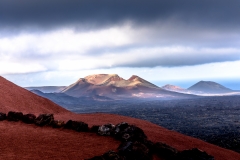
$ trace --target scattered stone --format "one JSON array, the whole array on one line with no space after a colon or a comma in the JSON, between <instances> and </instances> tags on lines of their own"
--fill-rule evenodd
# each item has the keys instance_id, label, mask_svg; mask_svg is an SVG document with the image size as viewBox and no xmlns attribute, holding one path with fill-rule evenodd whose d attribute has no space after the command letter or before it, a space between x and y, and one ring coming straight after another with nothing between
<instances>
[{"instance_id":1,"label":"scattered stone","mask_svg":"<svg viewBox=\"0 0 240 160\"><path fill-rule=\"evenodd\" d=\"M177 150L176 149L172 147L167 145L167 144L159 142L158 142L154 144L153 149L154 147L154 152L160 157L167 159L175 159L177 152Z\"/></svg>"},{"instance_id":2,"label":"scattered stone","mask_svg":"<svg viewBox=\"0 0 240 160\"><path fill-rule=\"evenodd\" d=\"M119 153L124 154L129 153L127 152L131 152L132 142L130 141L128 142L124 142L121 144L120 145L118 148L119 152Z\"/></svg>"},{"instance_id":3,"label":"scattered stone","mask_svg":"<svg viewBox=\"0 0 240 160\"><path fill-rule=\"evenodd\" d=\"M120 145L118 149L119 150L119 154L124 157L127 159L125 160L152 160L152 155L149 149L145 145L140 142L134 141L136 142L132 142L128 141L130 142L125 142Z\"/></svg>"},{"instance_id":4,"label":"scattered stone","mask_svg":"<svg viewBox=\"0 0 240 160\"><path fill-rule=\"evenodd\" d=\"M116 138L121 140L122 141L132 141L135 142L133 141L145 142L143 141L147 139L147 137L143 131L143 130L138 127L137 127L134 125L130 125L127 127L122 131L121 130L118 132L114 132L116 133L115 136Z\"/></svg>"},{"instance_id":5,"label":"scattered stone","mask_svg":"<svg viewBox=\"0 0 240 160\"><path fill-rule=\"evenodd\" d=\"M88 124L85 123L80 121L75 121L69 120L65 125L64 127L68 129L70 129L80 132L80 131L87 132L88 130Z\"/></svg>"},{"instance_id":6,"label":"scattered stone","mask_svg":"<svg viewBox=\"0 0 240 160\"><path fill-rule=\"evenodd\" d=\"M27 114L23 115L22 121L25 123L31 124L35 122L36 116L33 114Z\"/></svg>"},{"instance_id":7,"label":"scattered stone","mask_svg":"<svg viewBox=\"0 0 240 160\"><path fill-rule=\"evenodd\" d=\"M53 114L40 114L35 120L35 124L39 126L51 125L54 120Z\"/></svg>"},{"instance_id":8,"label":"scattered stone","mask_svg":"<svg viewBox=\"0 0 240 160\"><path fill-rule=\"evenodd\" d=\"M185 150L181 152L180 152L177 154L177 158L175 159L180 160L214 160L214 157L210 155L207 154L207 153L196 148L194 148L190 150Z\"/></svg>"},{"instance_id":9,"label":"scattered stone","mask_svg":"<svg viewBox=\"0 0 240 160\"><path fill-rule=\"evenodd\" d=\"M65 125L64 121L58 120L54 120L52 123L52 127L55 128L61 128L65 126Z\"/></svg>"},{"instance_id":10,"label":"scattered stone","mask_svg":"<svg viewBox=\"0 0 240 160\"><path fill-rule=\"evenodd\" d=\"M150 149L150 152L153 152L154 150L154 143L151 141L147 139L146 138L143 142L144 145Z\"/></svg>"},{"instance_id":11,"label":"scattered stone","mask_svg":"<svg viewBox=\"0 0 240 160\"><path fill-rule=\"evenodd\" d=\"M0 113L0 121L6 120L7 118L6 114L1 112Z\"/></svg>"},{"instance_id":12,"label":"scattered stone","mask_svg":"<svg viewBox=\"0 0 240 160\"><path fill-rule=\"evenodd\" d=\"M98 125L94 125L90 128L90 132L97 133L98 133L98 130L100 126Z\"/></svg>"},{"instance_id":13,"label":"scattered stone","mask_svg":"<svg viewBox=\"0 0 240 160\"><path fill-rule=\"evenodd\" d=\"M87 160L126 160L117 153L113 151L109 151L105 153L101 156L96 156L90 159Z\"/></svg>"},{"instance_id":14,"label":"scattered stone","mask_svg":"<svg viewBox=\"0 0 240 160\"><path fill-rule=\"evenodd\" d=\"M108 136L112 135L114 131L115 127L113 124L110 123L108 124L103 125L98 128L98 134L104 136L102 135Z\"/></svg>"},{"instance_id":15,"label":"scattered stone","mask_svg":"<svg viewBox=\"0 0 240 160\"><path fill-rule=\"evenodd\" d=\"M7 116L7 120L12 121L17 121L22 120L23 116L23 113L21 112L17 112L9 111Z\"/></svg>"},{"instance_id":16,"label":"scattered stone","mask_svg":"<svg viewBox=\"0 0 240 160\"><path fill-rule=\"evenodd\" d=\"M125 130L129 125L129 124L125 122L120 122L122 123L117 124L115 128L115 134L119 134L118 133Z\"/></svg>"},{"instance_id":17,"label":"scattered stone","mask_svg":"<svg viewBox=\"0 0 240 160\"><path fill-rule=\"evenodd\" d=\"M102 157L106 160L123 160L125 159L121 158L119 154L113 151L108 151L107 153L103 154L103 156Z\"/></svg>"}]
</instances>

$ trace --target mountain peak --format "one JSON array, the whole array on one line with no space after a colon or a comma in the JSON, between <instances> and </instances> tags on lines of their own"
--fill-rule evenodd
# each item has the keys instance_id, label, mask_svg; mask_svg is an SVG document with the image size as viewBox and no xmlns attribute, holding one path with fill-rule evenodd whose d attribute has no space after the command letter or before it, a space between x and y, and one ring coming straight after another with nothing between
<instances>
[{"instance_id":1,"label":"mountain peak","mask_svg":"<svg viewBox=\"0 0 240 160\"><path fill-rule=\"evenodd\" d=\"M107 83L111 81L118 81L125 80L121 77L120 77L116 74L94 74L92 75L86 76L84 79L89 83L96 85L102 85Z\"/></svg>"},{"instance_id":2,"label":"mountain peak","mask_svg":"<svg viewBox=\"0 0 240 160\"><path fill-rule=\"evenodd\" d=\"M188 88L188 90L197 91L205 92L210 93L218 93L231 92L231 89L227 88L222 85L212 81L204 81L202 80L192 86Z\"/></svg>"},{"instance_id":3,"label":"mountain peak","mask_svg":"<svg viewBox=\"0 0 240 160\"><path fill-rule=\"evenodd\" d=\"M173 85L169 84L167 84L161 87L164 89L171 90L184 90L184 89L178 86Z\"/></svg>"},{"instance_id":4,"label":"mountain peak","mask_svg":"<svg viewBox=\"0 0 240 160\"><path fill-rule=\"evenodd\" d=\"M133 75L127 80L132 81L139 79L143 79L141 78L140 77L136 75Z\"/></svg>"},{"instance_id":5,"label":"mountain peak","mask_svg":"<svg viewBox=\"0 0 240 160\"><path fill-rule=\"evenodd\" d=\"M162 88L166 90L177 92L181 93L185 93L188 91L185 89L181 88L181 87L169 84L167 84L161 87Z\"/></svg>"}]
</instances>

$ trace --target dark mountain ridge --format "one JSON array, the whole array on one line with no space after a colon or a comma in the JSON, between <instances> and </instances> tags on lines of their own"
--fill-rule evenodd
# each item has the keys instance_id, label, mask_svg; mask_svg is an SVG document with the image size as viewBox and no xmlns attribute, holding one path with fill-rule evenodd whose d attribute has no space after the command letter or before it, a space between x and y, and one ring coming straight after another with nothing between
<instances>
[{"instance_id":1,"label":"dark mountain ridge","mask_svg":"<svg viewBox=\"0 0 240 160\"><path fill-rule=\"evenodd\" d=\"M225 87L222 85L215 82L209 81L201 81L188 88L188 90L193 91L201 92L206 93L224 93L230 92L234 91L230 89Z\"/></svg>"}]
</instances>

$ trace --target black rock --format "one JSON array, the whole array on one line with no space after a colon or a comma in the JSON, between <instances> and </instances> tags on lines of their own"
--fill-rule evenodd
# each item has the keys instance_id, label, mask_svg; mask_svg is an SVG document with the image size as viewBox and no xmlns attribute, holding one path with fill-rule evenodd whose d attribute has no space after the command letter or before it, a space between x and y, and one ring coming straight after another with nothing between
<instances>
[{"instance_id":1,"label":"black rock","mask_svg":"<svg viewBox=\"0 0 240 160\"><path fill-rule=\"evenodd\" d=\"M107 153L103 154L102 158L103 157L105 160L124 160L119 154L113 151L108 151Z\"/></svg>"},{"instance_id":2,"label":"black rock","mask_svg":"<svg viewBox=\"0 0 240 160\"><path fill-rule=\"evenodd\" d=\"M177 152L177 150L176 149L172 147L167 145L167 144L159 142L158 142L154 144L153 149L156 154L160 157L167 159L175 159Z\"/></svg>"},{"instance_id":3,"label":"black rock","mask_svg":"<svg viewBox=\"0 0 240 160\"><path fill-rule=\"evenodd\" d=\"M154 150L154 143L151 141L147 139L145 139L142 143L147 147L149 148L152 153Z\"/></svg>"},{"instance_id":4,"label":"black rock","mask_svg":"<svg viewBox=\"0 0 240 160\"><path fill-rule=\"evenodd\" d=\"M132 151L132 143L134 142L129 141L127 142L125 142L121 143L119 147L118 148L119 153L123 154L127 154Z\"/></svg>"},{"instance_id":5,"label":"black rock","mask_svg":"<svg viewBox=\"0 0 240 160\"><path fill-rule=\"evenodd\" d=\"M5 113L1 113L0 111L0 121L6 120L7 118L6 114Z\"/></svg>"},{"instance_id":6,"label":"black rock","mask_svg":"<svg viewBox=\"0 0 240 160\"><path fill-rule=\"evenodd\" d=\"M23 114L22 120L25 124L26 123L30 124L35 122L36 116L33 114L25 114L24 116Z\"/></svg>"},{"instance_id":7,"label":"black rock","mask_svg":"<svg viewBox=\"0 0 240 160\"><path fill-rule=\"evenodd\" d=\"M85 160L106 160L101 156L95 156L95 157L88 159Z\"/></svg>"},{"instance_id":8,"label":"black rock","mask_svg":"<svg viewBox=\"0 0 240 160\"><path fill-rule=\"evenodd\" d=\"M40 114L35 120L35 124L39 126L51 125L54 120L54 118L53 114Z\"/></svg>"},{"instance_id":9,"label":"black rock","mask_svg":"<svg viewBox=\"0 0 240 160\"><path fill-rule=\"evenodd\" d=\"M137 127L133 125L130 125L123 130L124 131L114 132L116 133L115 136L116 138L121 140L122 142L127 141L132 141L135 142L133 141L145 142L143 141L147 139L147 137L141 128Z\"/></svg>"},{"instance_id":10,"label":"black rock","mask_svg":"<svg viewBox=\"0 0 240 160\"><path fill-rule=\"evenodd\" d=\"M125 122L120 122L122 123L117 124L115 128L115 132L114 130L115 134L119 134L117 133L124 131L129 125L129 124Z\"/></svg>"},{"instance_id":11,"label":"black rock","mask_svg":"<svg viewBox=\"0 0 240 160\"><path fill-rule=\"evenodd\" d=\"M134 141L136 142L132 142L128 141L130 142L124 142L120 145L118 149L121 156L126 158L126 160L152 160L152 155L149 149L145 145L140 142Z\"/></svg>"},{"instance_id":12,"label":"black rock","mask_svg":"<svg viewBox=\"0 0 240 160\"><path fill-rule=\"evenodd\" d=\"M113 151L109 151L105 153L101 156L96 156L90 159L87 160L126 160L117 153Z\"/></svg>"},{"instance_id":13,"label":"black rock","mask_svg":"<svg viewBox=\"0 0 240 160\"><path fill-rule=\"evenodd\" d=\"M80 131L87 132L88 130L88 124L85 123L80 121L74 121L70 120L65 124L64 128L70 129L80 132Z\"/></svg>"},{"instance_id":14,"label":"black rock","mask_svg":"<svg viewBox=\"0 0 240 160\"><path fill-rule=\"evenodd\" d=\"M94 125L90 128L90 132L97 133L98 133L98 130L100 126L96 125Z\"/></svg>"},{"instance_id":15,"label":"black rock","mask_svg":"<svg viewBox=\"0 0 240 160\"><path fill-rule=\"evenodd\" d=\"M103 125L98 128L98 134L100 135L104 135L108 136L113 135L113 134L115 127L113 124L110 123L108 124Z\"/></svg>"},{"instance_id":16,"label":"black rock","mask_svg":"<svg viewBox=\"0 0 240 160\"><path fill-rule=\"evenodd\" d=\"M52 123L52 127L55 128L61 128L65 126L65 125L64 121L58 120L54 120Z\"/></svg>"},{"instance_id":17,"label":"black rock","mask_svg":"<svg viewBox=\"0 0 240 160\"><path fill-rule=\"evenodd\" d=\"M190 150L185 150L181 152L180 151L177 155L177 160L214 160L214 157L210 155L207 154L207 153L196 148L194 148Z\"/></svg>"},{"instance_id":18,"label":"black rock","mask_svg":"<svg viewBox=\"0 0 240 160\"><path fill-rule=\"evenodd\" d=\"M23 113L21 112L16 112L10 111L9 113L8 111L7 120L12 121L17 121L22 120L23 116Z\"/></svg>"}]
</instances>

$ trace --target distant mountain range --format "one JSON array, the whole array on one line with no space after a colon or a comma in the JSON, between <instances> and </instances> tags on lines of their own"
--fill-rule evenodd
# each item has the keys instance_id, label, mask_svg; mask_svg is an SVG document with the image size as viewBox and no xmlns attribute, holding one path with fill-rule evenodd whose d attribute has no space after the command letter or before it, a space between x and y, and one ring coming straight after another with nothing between
<instances>
[{"instance_id":1,"label":"distant mountain range","mask_svg":"<svg viewBox=\"0 0 240 160\"><path fill-rule=\"evenodd\" d=\"M79 110L91 110L92 106L101 108L107 104L115 105L115 103L124 102L122 101L131 102L139 102L151 100L161 100L176 99L197 98L200 96L232 95L236 94L240 95L240 92L233 91L221 85L214 82L206 81L201 81L186 89L176 86L168 84L162 87L159 87L145 80L138 76L134 75L126 80L120 77L116 74L95 74L80 79L74 83L68 86L34 87L25 88L38 95L49 99L59 105L67 109L72 110L77 108Z\"/></svg>"},{"instance_id":2,"label":"distant mountain range","mask_svg":"<svg viewBox=\"0 0 240 160\"><path fill-rule=\"evenodd\" d=\"M87 96L90 97L98 95L96 96L101 96L106 97L117 100L123 99L140 98L161 98L165 99L172 98L184 98L190 96L184 94L168 91L161 88L135 75L131 76L130 78L126 80L116 74L94 74L96 75L91 75L84 78L81 78L76 82L67 87L63 90L60 92L66 94L70 96L77 97Z\"/></svg>"},{"instance_id":3,"label":"distant mountain range","mask_svg":"<svg viewBox=\"0 0 240 160\"><path fill-rule=\"evenodd\" d=\"M77 98L86 97L99 101L119 100L126 99L140 98L149 99L147 98L156 99L175 99L192 97L194 95L215 95L240 94L238 91L234 91L219 84L215 82L209 81L201 81L193 85L187 89L182 88L174 85L169 84L161 87L159 87L151 83L136 75L131 76L130 78L126 80L116 74L93 74L80 79L74 83L68 86L54 86L32 87L25 87L29 90L34 90L35 93L41 95L36 90L41 91L41 94L48 93L55 93L55 96L59 96L61 97L64 95L73 97Z\"/></svg>"},{"instance_id":4,"label":"distant mountain range","mask_svg":"<svg viewBox=\"0 0 240 160\"><path fill-rule=\"evenodd\" d=\"M238 91L232 90L223 86L224 85L219 84L215 82L209 81L200 81L198 82L187 89L184 89L180 87L172 85L169 85L169 84L162 87L164 89L175 92L190 94L198 95L203 96L211 96L232 95L240 95L240 92Z\"/></svg>"},{"instance_id":5,"label":"distant mountain range","mask_svg":"<svg viewBox=\"0 0 240 160\"><path fill-rule=\"evenodd\" d=\"M65 86L40 86L38 87L25 87L25 89L30 90L38 90L45 93L52 93L56 92L57 93L61 91L65 88L67 87Z\"/></svg>"}]
</instances>

